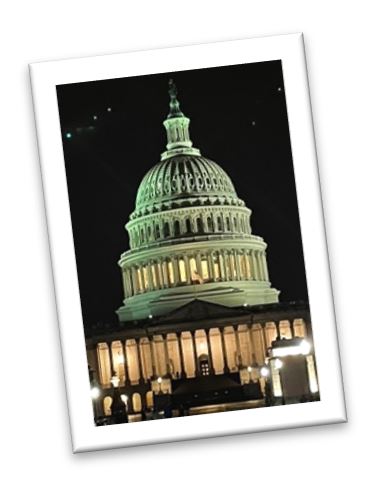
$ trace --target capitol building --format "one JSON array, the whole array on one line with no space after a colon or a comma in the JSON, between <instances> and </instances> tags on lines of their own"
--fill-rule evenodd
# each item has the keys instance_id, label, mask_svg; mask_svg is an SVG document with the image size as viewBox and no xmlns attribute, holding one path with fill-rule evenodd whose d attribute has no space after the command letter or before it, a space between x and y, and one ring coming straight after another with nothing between
<instances>
[{"instance_id":1,"label":"capitol building","mask_svg":"<svg viewBox=\"0 0 380 492\"><path fill-rule=\"evenodd\" d=\"M119 262L123 283L124 299L117 311L119 326L110 330L98 330L86 338L87 351L96 421L120 415L113 423L142 420L150 415L160 418L216 411L309 401L320 398L313 348L311 320L308 304L303 302L283 303L279 300L280 292L271 284L266 254L267 245L262 237L251 234L251 211L239 197L230 178L221 166L202 155L200 150L194 147L189 132L190 121L181 110L174 83L169 81L170 109L164 124L167 136L167 144L159 162L148 171L137 190L136 205L126 225L130 248L121 255ZM119 419L123 410L127 417Z\"/></svg>"}]
</instances>

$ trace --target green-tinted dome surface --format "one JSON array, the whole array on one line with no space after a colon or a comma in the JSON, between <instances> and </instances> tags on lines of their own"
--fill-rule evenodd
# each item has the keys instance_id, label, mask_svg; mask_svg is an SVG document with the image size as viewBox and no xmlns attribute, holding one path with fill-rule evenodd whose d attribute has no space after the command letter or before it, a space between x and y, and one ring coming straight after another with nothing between
<instances>
[{"instance_id":1,"label":"green-tinted dome surface","mask_svg":"<svg viewBox=\"0 0 380 492\"><path fill-rule=\"evenodd\" d=\"M136 201L136 211L147 206L173 200L182 197L194 197L215 195L225 197L234 200L238 199L231 180L224 170L216 163L201 156L181 154L164 160L153 167L144 177L138 189Z\"/></svg>"}]
</instances>

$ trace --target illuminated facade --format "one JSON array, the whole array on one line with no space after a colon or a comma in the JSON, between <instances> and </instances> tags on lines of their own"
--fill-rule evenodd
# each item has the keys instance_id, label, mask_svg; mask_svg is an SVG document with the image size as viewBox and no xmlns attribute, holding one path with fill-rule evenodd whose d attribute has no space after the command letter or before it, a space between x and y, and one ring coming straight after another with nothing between
<instances>
[{"instance_id":1,"label":"illuminated facade","mask_svg":"<svg viewBox=\"0 0 380 492\"><path fill-rule=\"evenodd\" d=\"M279 292L271 286L266 259L266 244L262 238L252 234L250 222L251 212L239 198L229 177L219 165L201 155L191 142L189 132L189 120L180 109L175 87L170 84L170 112L164 123L167 134L167 149L161 156L161 161L145 175L138 190L135 210L126 226L130 240L130 250L122 254L119 263L122 273L124 292L124 302L117 312L121 326L114 330L95 333L87 339L88 360L102 388L102 408L99 414L110 415L112 400L111 378L116 377L122 392L128 400L129 413L137 414L153 408L193 409L200 405L250 401L251 405L268 403L269 389L271 398L283 397L278 359L272 355L276 341L286 340L296 346L303 341L308 344L308 353L297 353L298 348L282 349L284 357L304 357L301 362L307 383L301 394L292 394L292 398L308 398L318 390L312 345L311 323L308 306L303 303L279 304Z\"/></svg>"}]
</instances>

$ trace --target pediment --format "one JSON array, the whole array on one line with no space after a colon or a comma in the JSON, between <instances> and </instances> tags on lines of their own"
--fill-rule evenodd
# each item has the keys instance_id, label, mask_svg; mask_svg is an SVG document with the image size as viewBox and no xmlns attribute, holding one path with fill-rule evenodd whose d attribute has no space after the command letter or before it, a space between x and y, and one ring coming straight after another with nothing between
<instances>
[{"instance_id":1,"label":"pediment","mask_svg":"<svg viewBox=\"0 0 380 492\"><path fill-rule=\"evenodd\" d=\"M231 316L232 313L236 313L236 308L232 308L206 301L202 301L197 299L191 301L176 309L161 318L162 321L168 321L166 322L176 321L193 320L223 317L227 316Z\"/></svg>"}]
</instances>

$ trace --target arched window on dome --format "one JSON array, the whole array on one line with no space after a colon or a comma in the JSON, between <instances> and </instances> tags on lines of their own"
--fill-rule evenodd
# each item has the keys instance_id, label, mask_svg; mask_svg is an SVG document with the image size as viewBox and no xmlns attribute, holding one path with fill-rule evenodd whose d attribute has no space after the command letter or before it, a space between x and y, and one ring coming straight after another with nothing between
<instances>
[{"instance_id":1,"label":"arched window on dome","mask_svg":"<svg viewBox=\"0 0 380 492\"><path fill-rule=\"evenodd\" d=\"M160 239L160 228L158 223L156 223L155 226L155 239Z\"/></svg>"},{"instance_id":2,"label":"arched window on dome","mask_svg":"<svg viewBox=\"0 0 380 492\"><path fill-rule=\"evenodd\" d=\"M174 223L174 236L176 237L180 236L180 224L179 220L175 220Z\"/></svg>"},{"instance_id":3,"label":"arched window on dome","mask_svg":"<svg viewBox=\"0 0 380 492\"><path fill-rule=\"evenodd\" d=\"M213 225L212 220L210 216L208 216L207 219L207 228L208 232L213 232Z\"/></svg>"},{"instance_id":4,"label":"arched window on dome","mask_svg":"<svg viewBox=\"0 0 380 492\"><path fill-rule=\"evenodd\" d=\"M230 231L230 221L229 217L226 217L226 231Z\"/></svg>"},{"instance_id":5,"label":"arched window on dome","mask_svg":"<svg viewBox=\"0 0 380 492\"><path fill-rule=\"evenodd\" d=\"M223 230L222 227L222 220L220 216L218 216L217 219L217 230L221 232Z\"/></svg>"},{"instance_id":6,"label":"arched window on dome","mask_svg":"<svg viewBox=\"0 0 380 492\"><path fill-rule=\"evenodd\" d=\"M192 232L191 227L191 222L190 218L187 218L185 221L185 229L186 233L190 233Z\"/></svg>"},{"instance_id":7,"label":"arched window on dome","mask_svg":"<svg viewBox=\"0 0 380 492\"><path fill-rule=\"evenodd\" d=\"M200 217L199 216L196 220L197 228L197 232L199 233L203 233L204 231L202 218Z\"/></svg>"},{"instance_id":8,"label":"arched window on dome","mask_svg":"<svg viewBox=\"0 0 380 492\"><path fill-rule=\"evenodd\" d=\"M234 231L237 231L237 220L236 216L234 217L233 218L233 223Z\"/></svg>"},{"instance_id":9,"label":"arched window on dome","mask_svg":"<svg viewBox=\"0 0 380 492\"><path fill-rule=\"evenodd\" d=\"M150 225L148 225L147 230L147 242L150 238L151 239L152 230L151 229Z\"/></svg>"},{"instance_id":10,"label":"arched window on dome","mask_svg":"<svg viewBox=\"0 0 380 492\"><path fill-rule=\"evenodd\" d=\"M140 234L141 239L141 243L144 243L145 241L144 229L141 229Z\"/></svg>"},{"instance_id":11,"label":"arched window on dome","mask_svg":"<svg viewBox=\"0 0 380 492\"><path fill-rule=\"evenodd\" d=\"M164 238L166 238L170 236L170 229L169 224L170 223L166 222L164 224L163 232Z\"/></svg>"}]
</instances>

